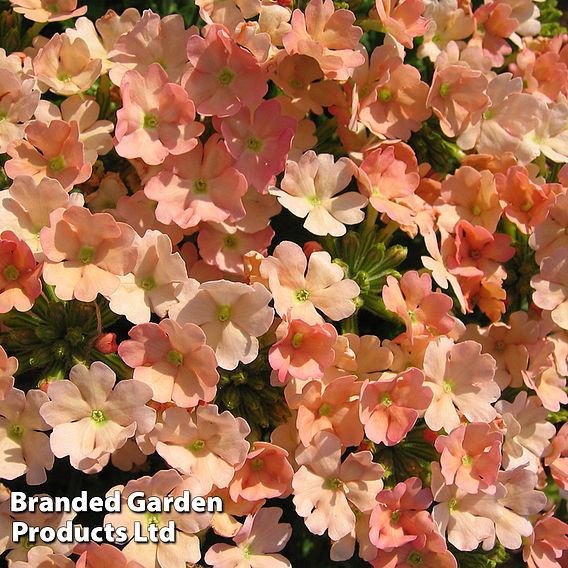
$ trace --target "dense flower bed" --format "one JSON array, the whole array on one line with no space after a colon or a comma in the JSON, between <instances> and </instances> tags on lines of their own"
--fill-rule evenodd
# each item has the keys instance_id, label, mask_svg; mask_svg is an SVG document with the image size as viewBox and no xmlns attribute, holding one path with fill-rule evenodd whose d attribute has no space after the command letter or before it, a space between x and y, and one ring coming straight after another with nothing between
<instances>
[{"instance_id":1,"label":"dense flower bed","mask_svg":"<svg viewBox=\"0 0 568 568\"><path fill-rule=\"evenodd\" d=\"M162 14L132 7L91 19L75 0L12 0L0 17L0 476L0 552L12 568L183 568L188 565L236 568L355 566L426 568L521 566L551 568L568 566L568 441L566 377L568 373L568 164L568 39L553 0L360 0L348 3L329 0L203 0L172 5ZM15 511L10 494L63 497L120 495L122 511ZM93 539L14 538L13 529L24 522L36 528L127 526L129 540ZM135 511L129 496L180 497L185 493L222 499L223 512ZM176 543L134 541L134 529L146 536L174 521Z\"/></svg>"}]
</instances>

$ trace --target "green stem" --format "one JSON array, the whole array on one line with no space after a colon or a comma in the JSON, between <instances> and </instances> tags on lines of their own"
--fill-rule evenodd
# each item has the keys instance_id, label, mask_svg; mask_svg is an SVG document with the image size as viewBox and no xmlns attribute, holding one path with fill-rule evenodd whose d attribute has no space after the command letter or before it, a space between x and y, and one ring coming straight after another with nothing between
<instances>
[{"instance_id":1,"label":"green stem","mask_svg":"<svg viewBox=\"0 0 568 568\"><path fill-rule=\"evenodd\" d=\"M33 41L33 38L37 36L47 24L47 22L35 22L26 32L22 40L22 49L31 46Z\"/></svg>"},{"instance_id":2,"label":"green stem","mask_svg":"<svg viewBox=\"0 0 568 568\"><path fill-rule=\"evenodd\" d=\"M373 230L375 227L378 215L378 212L370 203L367 208L366 216L362 227L364 231L366 229Z\"/></svg>"}]
</instances>

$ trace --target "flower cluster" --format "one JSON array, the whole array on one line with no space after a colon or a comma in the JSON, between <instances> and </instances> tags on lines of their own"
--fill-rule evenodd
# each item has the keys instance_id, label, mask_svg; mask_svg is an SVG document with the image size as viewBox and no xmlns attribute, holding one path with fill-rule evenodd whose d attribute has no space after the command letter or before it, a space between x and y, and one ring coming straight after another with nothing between
<instances>
[{"instance_id":1,"label":"flower cluster","mask_svg":"<svg viewBox=\"0 0 568 568\"><path fill-rule=\"evenodd\" d=\"M12 0L0 19L0 123L0 480L0 553L11 568L181 568L201 562L216 568L323 566L322 559L377 568L518 566L560 568L568 565L568 389L568 32L561 27L554 0L363 0L356 2L264 0L202 0L180 3L180 13L111 9L93 22L75 0ZM134 491L160 498L190 494L223 499L222 513L109 513L104 521L129 528L175 525L176 541L114 544L13 541L10 526L17 521L58 529L74 515L10 512L9 491L76 496L83 487L102 495L118 489L124 502ZM87 515L80 523L100 523Z\"/></svg>"}]
</instances>

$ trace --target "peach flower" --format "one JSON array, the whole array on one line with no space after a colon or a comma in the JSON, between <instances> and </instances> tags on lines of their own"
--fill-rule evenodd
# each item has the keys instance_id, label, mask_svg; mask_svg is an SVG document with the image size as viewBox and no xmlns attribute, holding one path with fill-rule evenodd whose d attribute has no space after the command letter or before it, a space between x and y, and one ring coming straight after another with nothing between
<instances>
[{"instance_id":1,"label":"peach flower","mask_svg":"<svg viewBox=\"0 0 568 568\"><path fill-rule=\"evenodd\" d=\"M66 20L74 17L81 16L87 12L87 6L82 6L77 9L77 0L10 0L13 10L18 13L23 14L25 18L35 22L52 22Z\"/></svg>"}]
</instances>

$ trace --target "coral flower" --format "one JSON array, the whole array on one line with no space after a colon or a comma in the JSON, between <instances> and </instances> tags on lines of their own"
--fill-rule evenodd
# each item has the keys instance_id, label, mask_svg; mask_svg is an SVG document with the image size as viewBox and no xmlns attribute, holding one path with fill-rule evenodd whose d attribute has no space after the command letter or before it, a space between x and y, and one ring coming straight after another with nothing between
<instances>
[{"instance_id":1,"label":"coral flower","mask_svg":"<svg viewBox=\"0 0 568 568\"><path fill-rule=\"evenodd\" d=\"M436 439L435 446L441 457L442 474L448 485L455 484L465 492L474 494L483 491L487 493L494 493L497 476L501 461L501 446L503 438L502 434L493 430L489 424L478 422L463 424L456 428L447 436L440 436Z\"/></svg>"},{"instance_id":2,"label":"coral flower","mask_svg":"<svg viewBox=\"0 0 568 568\"><path fill-rule=\"evenodd\" d=\"M233 479L229 487L229 494L234 501L240 498L252 501L286 496L291 490L291 482L294 472L288 460L288 452L279 446L266 442L259 441L254 443L242 467L236 471Z\"/></svg>"},{"instance_id":3,"label":"coral flower","mask_svg":"<svg viewBox=\"0 0 568 568\"><path fill-rule=\"evenodd\" d=\"M117 113L116 137L117 143L115 147L118 154L129 159L140 157L149 165L161 164L169 154L179 155L189 151L198 144L197 137L203 133L205 127L200 123L195 121L195 105L188 97L186 91L177 84L168 82L168 76L160 65L154 64L149 67L144 76L134 70L126 72L121 83L121 91L123 106Z\"/></svg>"},{"instance_id":4,"label":"coral flower","mask_svg":"<svg viewBox=\"0 0 568 568\"><path fill-rule=\"evenodd\" d=\"M432 391L424 385L424 376L421 370L412 368L392 378L383 377L376 381L365 381L361 389L361 397L359 413L361 421L364 425L366 436L375 443L382 443L389 446L395 445L402 441L415 424L421 412L427 409L432 399Z\"/></svg>"},{"instance_id":5,"label":"coral flower","mask_svg":"<svg viewBox=\"0 0 568 568\"><path fill-rule=\"evenodd\" d=\"M284 169L286 158L291 146L291 142L296 130L297 122L292 118L283 114L279 102L275 99L263 101L254 111L244 107L237 113L221 121L220 129L230 153L236 160L234 167L244 174L249 184L262 193L274 175L281 173Z\"/></svg>"},{"instance_id":6,"label":"coral flower","mask_svg":"<svg viewBox=\"0 0 568 568\"><path fill-rule=\"evenodd\" d=\"M125 275L134 268L137 257L137 249L131 248L135 235L134 231L130 226L123 223L118 223L107 213L92 214L87 209L80 207L72 207L66 210L60 209L51 216L51 226L43 228L40 235L41 244L47 259L44 269L43 277L46 282L54 285L56 295L63 300L77 299L86 302L93 301L99 293L108 297L118 289L120 284L119 275Z\"/></svg>"},{"instance_id":7,"label":"coral flower","mask_svg":"<svg viewBox=\"0 0 568 568\"><path fill-rule=\"evenodd\" d=\"M18 13L22 14L28 19L35 22L52 22L65 20L79 16L81 16L87 12L87 6L82 6L77 9L77 0L10 0L13 10Z\"/></svg>"},{"instance_id":8,"label":"coral flower","mask_svg":"<svg viewBox=\"0 0 568 568\"><path fill-rule=\"evenodd\" d=\"M32 252L26 243L10 231L3 231L0 235L0 313L8 313L12 308L24 312L30 310L41 291L41 284L40 277L42 265L36 263Z\"/></svg>"},{"instance_id":9,"label":"coral flower","mask_svg":"<svg viewBox=\"0 0 568 568\"><path fill-rule=\"evenodd\" d=\"M153 391L152 399L158 402L167 403L173 400L180 407L194 407L201 401L209 402L214 398L219 375L216 370L216 362L213 350L205 344L205 335L199 327L193 324L180 325L169 319L163 319L159 324L147 323L135 326L129 332L130 340L124 341L119 345L119 354L128 365L134 368L134 378L150 386Z\"/></svg>"},{"instance_id":10,"label":"coral flower","mask_svg":"<svg viewBox=\"0 0 568 568\"><path fill-rule=\"evenodd\" d=\"M322 378L326 368L332 364L335 355L333 349L337 336L335 328L329 323L310 325L301 320L293 320L288 323L284 321L276 330L277 340L269 351L269 361L272 368L278 372L278 379L284 383L289 374L297 379Z\"/></svg>"},{"instance_id":11,"label":"coral flower","mask_svg":"<svg viewBox=\"0 0 568 568\"><path fill-rule=\"evenodd\" d=\"M327 78L343 81L348 79L352 74L354 69L364 63L364 56L357 50L362 33L362 29L353 25L356 16L349 10L341 9L335 10L333 0L311 0L307 5L304 12L298 9L293 11L291 23L291 30L284 35L282 39L286 51L290 54L301 54L309 56L316 60Z\"/></svg>"},{"instance_id":12,"label":"coral flower","mask_svg":"<svg viewBox=\"0 0 568 568\"><path fill-rule=\"evenodd\" d=\"M7 150L11 159L7 161L5 166L6 174L14 180L17 176L26 175L31 176L36 183L40 183L44 177L56 178L66 190L70 191L73 185L84 182L90 177L92 170L91 164L85 161L83 144L79 140L79 130L76 121L70 123L60 120L53 120L48 125L39 121L33 121L29 123L25 130L27 140L12 143Z\"/></svg>"},{"instance_id":13,"label":"coral flower","mask_svg":"<svg viewBox=\"0 0 568 568\"><path fill-rule=\"evenodd\" d=\"M202 115L212 115L220 117L232 116L244 108L254 108L267 92L266 76L253 55L234 41L225 27L216 23L208 27L205 39L196 34L189 38L187 45L188 68L182 80L182 84L188 92L190 99L194 101L198 112Z\"/></svg>"},{"instance_id":14,"label":"coral flower","mask_svg":"<svg viewBox=\"0 0 568 568\"><path fill-rule=\"evenodd\" d=\"M490 405L499 398L500 389L494 379L496 365L495 359L488 354L481 354L481 345L473 341L467 341L457 344L447 337L439 337L428 345L424 357L424 372L426 376L425 385L431 388L434 394L433 400L425 414L425 420L430 429L437 431L443 428L448 432L459 426L460 420L456 407L469 421L489 422L495 418L497 411Z\"/></svg>"},{"instance_id":15,"label":"coral flower","mask_svg":"<svg viewBox=\"0 0 568 568\"><path fill-rule=\"evenodd\" d=\"M228 411L219 413L217 405L208 404L204 406L198 406L192 414L181 408L173 407L166 410L163 415L163 425L158 434L157 452L173 467L184 473L196 477L205 493L210 491L213 485L222 488L227 487L233 478L236 469L240 468L245 461L249 450L249 444L245 438L251 432L247 422L241 417L236 418Z\"/></svg>"},{"instance_id":16,"label":"coral flower","mask_svg":"<svg viewBox=\"0 0 568 568\"><path fill-rule=\"evenodd\" d=\"M9 357L2 346L0 346L0 401L3 400L14 384L14 373L17 371L19 364L17 357Z\"/></svg>"}]
</instances>

